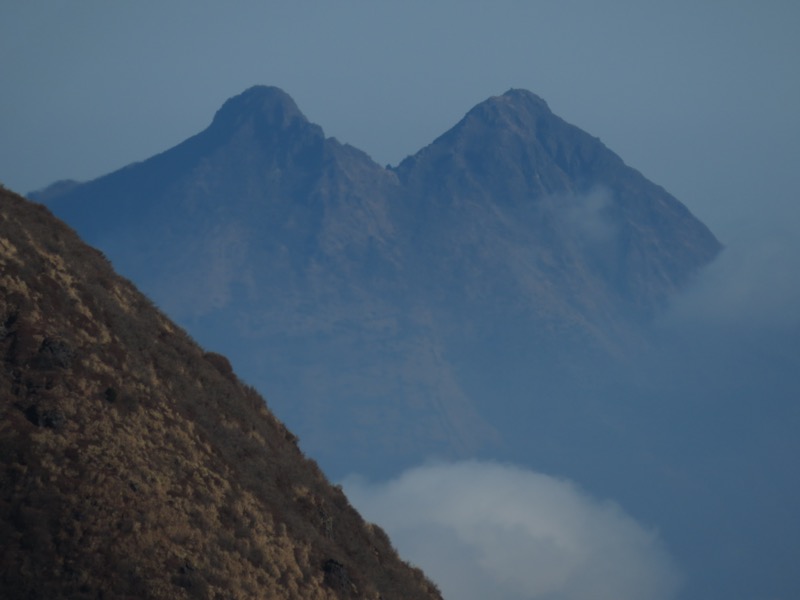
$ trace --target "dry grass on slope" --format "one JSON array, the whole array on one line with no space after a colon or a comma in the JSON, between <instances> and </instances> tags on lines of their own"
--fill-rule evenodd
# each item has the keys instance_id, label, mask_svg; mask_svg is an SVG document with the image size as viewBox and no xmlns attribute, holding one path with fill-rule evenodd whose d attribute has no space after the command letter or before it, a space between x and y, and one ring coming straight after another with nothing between
<instances>
[{"instance_id":1,"label":"dry grass on slope","mask_svg":"<svg viewBox=\"0 0 800 600\"><path fill-rule=\"evenodd\" d=\"M438 590L419 571L400 561L383 531L364 522L344 497L298 449L295 438L267 409L262 398L235 377L225 357L204 352L125 280L117 276L103 256L83 243L45 209L0 189L0 354L3 358L0 411L0 597L18 598L439 598Z\"/></svg>"}]
</instances>

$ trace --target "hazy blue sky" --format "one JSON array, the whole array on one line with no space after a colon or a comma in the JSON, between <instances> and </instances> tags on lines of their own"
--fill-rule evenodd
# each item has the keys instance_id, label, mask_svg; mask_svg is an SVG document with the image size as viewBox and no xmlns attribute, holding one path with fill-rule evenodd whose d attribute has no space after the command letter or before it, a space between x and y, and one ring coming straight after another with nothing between
<instances>
[{"instance_id":1,"label":"hazy blue sky","mask_svg":"<svg viewBox=\"0 0 800 600\"><path fill-rule=\"evenodd\" d=\"M699 286L679 299L669 317L704 340L714 328L733 331L701 347L719 359L696 377L713 378L733 365L748 365L752 352L743 343L742 327L756 328L763 347L786 358L782 378L741 368L759 403L772 378L786 399L799 387L794 366L800 362L800 244L796 230L800 215L800 1L684 0L420 1L199 1L144 2L1 0L0 13L0 182L23 194L63 178L90 179L165 150L205 128L224 100L255 84L277 85L290 94L305 114L332 136L363 149L379 162L395 164L453 126L473 105L516 86L542 95L556 114L598 137L627 162L687 204L729 247ZM629 567L634 555L641 580L607 577L608 597L624 597L625 590L638 589L632 597L659 600L672 597L675 585L673 565L647 527L563 481L500 465L470 463L414 469L380 485L353 479L347 485L367 514L394 515L398 543L413 544L417 530L443 532L442 547L458 538L447 556L469 556L497 582L506 575L481 559L489 547L471 542L470 533L489 527L507 547L570 566L553 585L569 600L587 597L584 588L596 565ZM538 507L513 524L520 535L509 541L507 524L481 509L483 489L506 490L521 505ZM429 526L441 517L419 510L409 524L394 501L435 502L440 495L461 512L439 530ZM527 582L512 581L504 598L532 597ZM542 542L556 534L581 552L542 548ZM446 490L426 483L431 474L449 482ZM453 486L465 491L457 501L447 499ZM573 536L570 528L575 519L588 525ZM431 565L447 578L450 562ZM605 540L621 540L614 552L606 551ZM717 347L724 347L743 360L733 362ZM539 520L552 523L555 531L537 529ZM537 597L552 597L553 590L536 588Z\"/></svg>"},{"instance_id":2,"label":"hazy blue sky","mask_svg":"<svg viewBox=\"0 0 800 600\"><path fill-rule=\"evenodd\" d=\"M474 1L342 1L136 2L11 0L0 4L0 181L23 194L62 178L89 179L164 150L206 127L222 101L257 83L281 86L326 133L365 150L378 162L395 164L453 125L473 104L517 86L542 95L556 113L598 137L627 162L680 198L725 239L752 220L747 204L797 216L793 191L798 189L800 148L800 3L791 0L658 2L644 0Z\"/></svg>"}]
</instances>

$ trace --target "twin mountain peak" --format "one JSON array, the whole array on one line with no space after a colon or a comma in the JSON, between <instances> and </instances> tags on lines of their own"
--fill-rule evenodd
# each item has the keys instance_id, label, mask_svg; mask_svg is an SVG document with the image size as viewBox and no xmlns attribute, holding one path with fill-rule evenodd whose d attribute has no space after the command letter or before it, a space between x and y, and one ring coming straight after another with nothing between
<instances>
[{"instance_id":1,"label":"twin mountain peak","mask_svg":"<svg viewBox=\"0 0 800 600\"><path fill-rule=\"evenodd\" d=\"M395 167L381 167L362 151L324 135L322 128L308 121L291 98L278 88L257 86L225 102L208 128L165 152L86 183L56 185L32 197L44 202L205 345L226 353L248 381L269 392L273 404L330 473L375 472L432 455L469 454L503 436L492 399L501 380L519 394L587 355L615 355L641 339L643 325L721 251L718 240L680 201L630 167L594 137L554 115L542 99L525 90L512 90L478 104L448 131ZM509 393L509 405L530 403Z\"/></svg>"},{"instance_id":2,"label":"twin mountain peak","mask_svg":"<svg viewBox=\"0 0 800 600\"><path fill-rule=\"evenodd\" d=\"M211 127L221 132L231 132L243 126L255 125L266 130L278 130L288 128L297 123L310 124L292 98L278 87L258 85L252 87L225 102L215 115ZM467 115L470 120L483 120L486 124L499 128L520 126L527 128L534 124L537 118L552 118L553 116L545 101L529 91L513 88L501 96L491 98L477 106Z\"/></svg>"},{"instance_id":3,"label":"twin mountain peak","mask_svg":"<svg viewBox=\"0 0 800 600\"><path fill-rule=\"evenodd\" d=\"M223 103L207 129L167 151L87 183L61 182L30 196L47 204L90 242L103 246L104 239L139 226L150 232L171 221L194 224L196 236L225 219L249 230L256 221L262 226L261 234L271 234L293 246L289 232L317 242L312 249L303 241L303 249L325 253L370 240L405 256L404 246L413 238L438 246L443 238L453 238L449 251L465 245L507 246L515 237L521 243L540 247L539 260L548 254L563 262L589 267L586 273L645 311L659 303L720 251L720 243L679 201L626 164L596 138L552 114L545 101L529 91L514 89L476 105L451 129L395 167L382 168L362 152L325 135L320 127L309 122L288 94L275 87L255 86ZM477 226L481 234L469 234Z\"/></svg>"},{"instance_id":4,"label":"twin mountain peak","mask_svg":"<svg viewBox=\"0 0 800 600\"><path fill-rule=\"evenodd\" d=\"M446 152L474 155L478 152L484 155L487 150L505 150L507 160L526 162L534 156L517 153L509 153L512 149L553 144L555 133L583 133L569 126L551 112L546 102L528 90L512 89L501 96L492 97L473 108L458 125L415 156L407 158L395 171L402 175L412 171L411 167L421 159L439 155L444 147ZM255 86L226 101L217 112L207 133L220 141L248 133L266 142L276 142L288 135L305 135L310 142L321 144L325 141L322 129L308 121L291 97L278 87ZM600 144L598 140L587 136L579 142ZM334 152L337 145L335 139L329 139L330 151Z\"/></svg>"},{"instance_id":5,"label":"twin mountain peak","mask_svg":"<svg viewBox=\"0 0 800 600\"><path fill-rule=\"evenodd\" d=\"M529 164L536 161L537 171L546 171L550 166L547 159L555 160L557 168L571 170L566 162L571 152L558 149L562 146L576 145L589 148L621 166L622 162L596 139L567 124L551 112L546 102L531 92L519 89L512 89L501 96L492 97L473 108L456 126L415 155L407 158L396 168L386 167L404 179L413 179L418 169L429 170L432 162L441 167L443 154L451 155L450 166L466 168L483 160L482 170L489 170L499 158L509 162ZM276 160L289 160L289 156L305 153L307 159L349 155L351 161L357 158L366 162L367 156L348 145L341 146L333 137L326 139L320 127L308 121L291 97L279 87L258 85L250 88L225 102L215 115L211 124L206 130L174 148L143 163L131 165L122 170L128 172L141 166L179 166L178 156L187 159L190 154L197 159L230 144L243 143L248 139L258 142ZM79 184L72 181L63 181L29 195L44 202L57 198ZM251 162L262 169L268 165ZM98 181L107 181L107 175Z\"/></svg>"}]
</instances>

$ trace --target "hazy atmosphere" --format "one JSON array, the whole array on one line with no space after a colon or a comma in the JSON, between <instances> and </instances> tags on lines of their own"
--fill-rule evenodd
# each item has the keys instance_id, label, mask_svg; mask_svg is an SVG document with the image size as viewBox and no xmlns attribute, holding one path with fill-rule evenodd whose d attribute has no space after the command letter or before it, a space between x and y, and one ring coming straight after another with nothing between
<instances>
[{"instance_id":1,"label":"hazy atmosphere","mask_svg":"<svg viewBox=\"0 0 800 600\"><path fill-rule=\"evenodd\" d=\"M800 488L793 473L800 449L796 428L800 422L800 244L796 230L800 217L800 75L800 4L779 0L761 2L524 1L348 2L129 3L38 1L0 5L0 183L24 195L62 179L86 181L162 152L206 128L223 101L258 83L281 87L326 134L364 151L380 164L396 165L446 131L477 103L517 87L539 94L556 114L596 137L642 174L674 195L711 229L726 248L695 285L676 298L656 323L660 346L631 367L637 375L617 389L611 374L596 393L665 455L696 466L710 484L702 488L674 473L650 472L651 456L626 456L624 446L604 448L603 458L620 455L619 466L578 464L572 455L519 458L510 454L456 461L434 460L372 479L356 471L341 480L355 507L387 530L400 552L438 581L446 597L556 600L621 599L656 600L784 600L800 594L795 565L800 558L800 524L794 511ZM600 189L571 214L587 237L605 237L604 224L594 218L608 202ZM636 488L641 475L681 497L670 517ZM730 507L717 528L727 536L693 543L693 524L712 520L720 504ZM735 590L724 587L726 565L750 563L759 580L739 571ZM510 414L495 419L519 428ZM742 558L734 556L738 544L749 545ZM699 573L706 559L712 575ZM659 391L636 397L636 389ZM693 588L693 577L708 576Z\"/></svg>"}]
</instances>

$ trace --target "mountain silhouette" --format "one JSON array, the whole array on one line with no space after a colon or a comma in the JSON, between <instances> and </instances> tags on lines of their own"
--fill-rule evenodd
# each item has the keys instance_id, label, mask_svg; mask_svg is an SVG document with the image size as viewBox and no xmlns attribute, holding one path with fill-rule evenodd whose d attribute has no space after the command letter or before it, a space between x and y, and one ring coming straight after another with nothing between
<instances>
[{"instance_id":1,"label":"mountain silhouette","mask_svg":"<svg viewBox=\"0 0 800 600\"><path fill-rule=\"evenodd\" d=\"M532 416L567 410L547 399L564 386L589 387L586 365L617 360L645 344L643 326L721 250L718 240L678 200L628 166L597 139L558 118L534 93L516 89L481 103L433 143L393 168L382 168L360 150L326 137L320 127L307 121L290 97L276 88L257 86L225 102L207 129L166 152L87 183L62 183L30 196L50 206L205 345L227 354L247 380L268 394L270 403L329 472L340 476L351 470L376 473L433 455L461 457L493 449L530 452L531 432L513 430Z\"/></svg>"},{"instance_id":2,"label":"mountain silhouette","mask_svg":"<svg viewBox=\"0 0 800 600\"><path fill-rule=\"evenodd\" d=\"M400 561L383 530L362 520L339 489L330 485L315 463L299 452L294 435L269 411L260 395L238 379L226 357L203 351L128 281L117 275L101 253L88 246L45 208L0 188L0 353L3 361L0 412L0 597L14 598L441 598L437 590L418 570Z\"/></svg>"}]
</instances>

